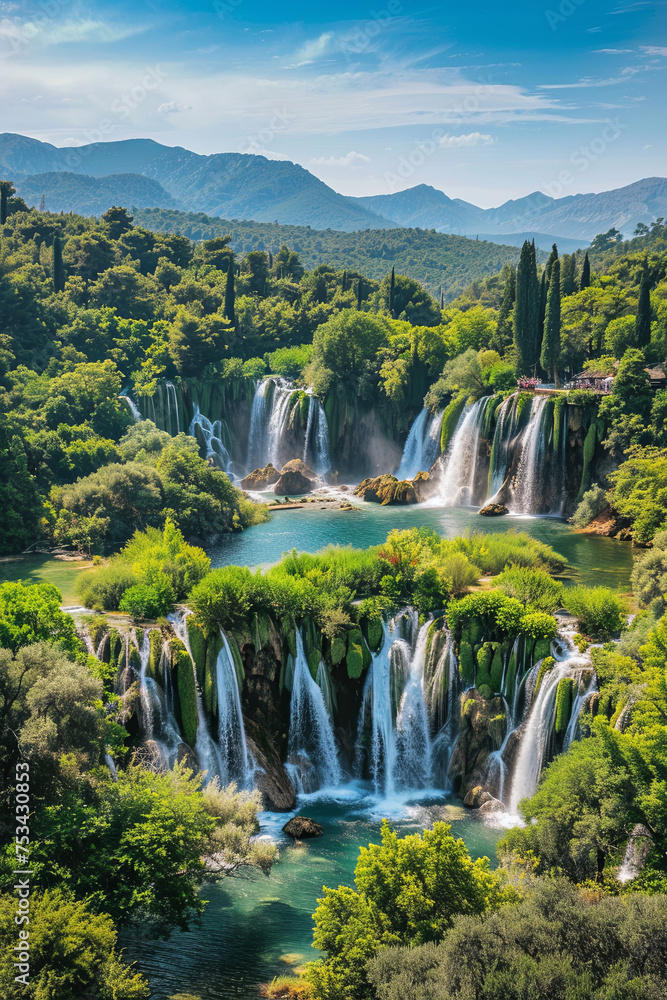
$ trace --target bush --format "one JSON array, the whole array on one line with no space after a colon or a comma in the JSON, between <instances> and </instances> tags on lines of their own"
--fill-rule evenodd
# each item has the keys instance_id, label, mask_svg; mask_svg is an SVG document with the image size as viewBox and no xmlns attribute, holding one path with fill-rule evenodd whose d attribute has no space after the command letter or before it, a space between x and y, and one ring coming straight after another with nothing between
<instances>
[{"instance_id":1,"label":"bush","mask_svg":"<svg viewBox=\"0 0 667 1000\"><path fill-rule=\"evenodd\" d=\"M157 580L150 584L136 584L125 591L118 605L118 610L136 618L156 618L166 615L174 601L174 592L165 576L161 586Z\"/></svg>"},{"instance_id":2,"label":"bush","mask_svg":"<svg viewBox=\"0 0 667 1000\"><path fill-rule=\"evenodd\" d=\"M112 560L109 565L79 578L76 585L80 599L85 607L111 611L117 610L124 593L139 582L131 566L121 561Z\"/></svg>"},{"instance_id":3,"label":"bush","mask_svg":"<svg viewBox=\"0 0 667 1000\"><path fill-rule=\"evenodd\" d=\"M603 587L588 588L582 585L563 589L563 607L576 617L579 629L591 638L607 638L612 634L620 631L624 625L626 609L624 601L611 589Z\"/></svg>"},{"instance_id":4,"label":"bush","mask_svg":"<svg viewBox=\"0 0 667 1000\"><path fill-rule=\"evenodd\" d=\"M44 640L61 643L69 652L76 652L80 647L73 618L60 610L61 595L57 588L49 583L38 583L25 586L22 581L0 583L0 646L16 652L20 647L30 645Z\"/></svg>"},{"instance_id":5,"label":"bush","mask_svg":"<svg viewBox=\"0 0 667 1000\"><path fill-rule=\"evenodd\" d=\"M632 590L642 605L646 606L657 600L663 607L667 593L667 531L663 531L655 535L652 548L647 551L642 557L635 562L632 575Z\"/></svg>"},{"instance_id":6,"label":"bush","mask_svg":"<svg viewBox=\"0 0 667 1000\"><path fill-rule=\"evenodd\" d=\"M269 370L273 374L279 375L291 380L297 379L310 361L312 354L312 346L308 344L291 347L284 347L264 355L264 360Z\"/></svg>"},{"instance_id":7,"label":"bush","mask_svg":"<svg viewBox=\"0 0 667 1000\"><path fill-rule=\"evenodd\" d=\"M609 505L606 492L597 484L583 494L582 499L578 505L572 518L573 525L578 528L584 528L605 509Z\"/></svg>"},{"instance_id":8,"label":"bush","mask_svg":"<svg viewBox=\"0 0 667 1000\"><path fill-rule=\"evenodd\" d=\"M562 584L552 579L550 575L544 571L531 569L525 567L511 566L498 576L495 582L503 593L537 609L551 614L561 606L562 600Z\"/></svg>"}]
</instances>

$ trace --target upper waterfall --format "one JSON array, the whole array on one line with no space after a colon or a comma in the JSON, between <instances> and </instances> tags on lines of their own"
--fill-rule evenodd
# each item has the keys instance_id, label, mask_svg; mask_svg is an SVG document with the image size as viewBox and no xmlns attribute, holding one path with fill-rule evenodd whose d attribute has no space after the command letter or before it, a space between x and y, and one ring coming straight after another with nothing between
<instances>
[{"instance_id":1,"label":"upper waterfall","mask_svg":"<svg viewBox=\"0 0 667 1000\"><path fill-rule=\"evenodd\" d=\"M478 467L479 463L479 448L482 426L491 397L486 395L463 411L449 449L443 460L442 477L442 484L439 497L441 503L445 506L471 505L475 502Z\"/></svg>"},{"instance_id":2,"label":"upper waterfall","mask_svg":"<svg viewBox=\"0 0 667 1000\"><path fill-rule=\"evenodd\" d=\"M419 471L429 471L438 457L440 450L440 438L443 410L432 413L424 406L411 426L405 445L400 465L395 474L397 479L404 480L413 479Z\"/></svg>"},{"instance_id":3,"label":"upper waterfall","mask_svg":"<svg viewBox=\"0 0 667 1000\"><path fill-rule=\"evenodd\" d=\"M321 476L330 468L329 433L326 415L318 397L309 389L306 394L308 398L307 411L304 417L298 408L304 394L284 378L268 377L257 384L251 410L247 449L247 466L249 470L266 466L270 463L279 469L290 459L299 457Z\"/></svg>"}]
</instances>

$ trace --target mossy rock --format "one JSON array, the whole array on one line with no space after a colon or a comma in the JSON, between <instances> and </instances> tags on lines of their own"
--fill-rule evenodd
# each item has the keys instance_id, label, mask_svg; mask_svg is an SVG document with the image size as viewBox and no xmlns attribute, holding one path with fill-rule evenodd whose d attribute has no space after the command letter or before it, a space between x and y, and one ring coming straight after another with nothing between
<instances>
[{"instance_id":1,"label":"mossy rock","mask_svg":"<svg viewBox=\"0 0 667 1000\"><path fill-rule=\"evenodd\" d=\"M380 618L369 619L367 624L368 646L372 652L376 652L381 648L383 640L383 624Z\"/></svg>"},{"instance_id":2,"label":"mossy rock","mask_svg":"<svg viewBox=\"0 0 667 1000\"><path fill-rule=\"evenodd\" d=\"M131 666L138 672L141 670L141 657L138 649L134 645L130 645L129 652L129 661Z\"/></svg>"},{"instance_id":3,"label":"mossy rock","mask_svg":"<svg viewBox=\"0 0 667 1000\"><path fill-rule=\"evenodd\" d=\"M119 665L119 660L123 647L120 635L117 630L113 629L109 631L109 662L117 668Z\"/></svg>"},{"instance_id":4,"label":"mossy rock","mask_svg":"<svg viewBox=\"0 0 667 1000\"><path fill-rule=\"evenodd\" d=\"M491 680L489 673L485 670L479 670L477 674L475 687L476 686L477 690L481 690L483 687L493 691Z\"/></svg>"},{"instance_id":5,"label":"mossy rock","mask_svg":"<svg viewBox=\"0 0 667 1000\"><path fill-rule=\"evenodd\" d=\"M252 623L251 632L254 646L258 651L271 642L272 622L268 615L255 613Z\"/></svg>"},{"instance_id":6,"label":"mossy rock","mask_svg":"<svg viewBox=\"0 0 667 1000\"><path fill-rule=\"evenodd\" d=\"M558 735L564 734L568 725L572 707L573 691L573 678L563 678L559 681L556 693L556 709L555 730Z\"/></svg>"},{"instance_id":7,"label":"mossy rock","mask_svg":"<svg viewBox=\"0 0 667 1000\"><path fill-rule=\"evenodd\" d=\"M361 648L363 660L363 670L367 669L370 665L372 661L372 656L360 629L352 629L348 635L348 650L351 645L357 645Z\"/></svg>"},{"instance_id":8,"label":"mossy rock","mask_svg":"<svg viewBox=\"0 0 667 1000\"><path fill-rule=\"evenodd\" d=\"M331 643L331 650L330 655L332 664L337 665L345 658L347 647L346 636L336 636Z\"/></svg>"},{"instance_id":9,"label":"mossy rock","mask_svg":"<svg viewBox=\"0 0 667 1000\"><path fill-rule=\"evenodd\" d=\"M466 685L473 685L475 678L475 663L472 649L469 642L462 640L460 644L459 653L459 663L461 675Z\"/></svg>"},{"instance_id":10,"label":"mossy rock","mask_svg":"<svg viewBox=\"0 0 667 1000\"><path fill-rule=\"evenodd\" d=\"M541 639L536 642L534 647L533 658L534 662L549 656L551 652L551 641L546 639Z\"/></svg>"},{"instance_id":11,"label":"mossy rock","mask_svg":"<svg viewBox=\"0 0 667 1000\"><path fill-rule=\"evenodd\" d=\"M552 657L546 657L541 664L535 684L533 692L533 701L535 700L539 692L542 683L547 673L551 671L555 664L555 659Z\"/></svg>"},{"instance_id":12,"label":"mossy rock","mask_svg":"<svg viewBox=\"0 0 667 1000\"><path fill-rule=\"evenodd\" d=\"M503 663L506 653L502 643L495 644L495 646L489 672L491 680L491 685L494 691L500 692L501 690L503 675Z\"/></svg>"},{"instance_id":13,"label":"mossy rock","mask_svg":"<svg viewBox=\"0 0 667 1000\"><path fill-rule=\"evenodd\" d=\"M206 640L202 628L196 621L193 615L188 615L186 619L186 626L191 650L196 669L198 682L203 689L204 686L204 678L206 655Z\"/></svg>"},{"instance_id":14,"label":"mossy rock","mask_svg":"<svg viewBox=\"0 0 667 1000\"><path fill-rule=\"evenodd\" d=\"M295 658L297 654L296 631L294 627L286 627L282 633L282 637L287 646L289 653Z\"/></svg>"},{"instance_id":15,"label":"mossy rock","mask_svg":"<svg viewBox=\"0 0 667 1000\"><path fill-rule=\"evenodd\" d=\"M203 692L205 709L210 718L218 716L217 695L217 658L222 646L222 638L218 633L214 633L209 639L206 645Z\"/></svg>"},{"instance_id":16,"label":"mossy rock","mask_svg":"<svg viewBox=\"0 0 667 1000\"><path fill-rule=\"evenodd\" d=\"M352 679L358 679L363 672L364 664L363 652L360 644L348 642L348 649L346 657L346 663L348 676Z\"/></svg>"},{"instance_id":17,"label":"mossy rock","mask_svg":"<svg viewBox=\"0 0 667 1000\"><path fill-rule=\"evenodd\" d=\"M493 699L494 693L492 688L489 684L483 683L477 685L477 690L480 695L485 701L489 701Z\"/></svg>"},{"instance_id":18,"label":"mossy rock","mask_svg":"<svg viewBox=\"0 0 667 1000\"><path fill-rule=\"evenodd\" d=\"M462 630L462 639L468 642L471 647L476 647L484 637L482 624L477 619L470 619L464 626Z\"/></svg>"},{"instance_id":19,"label":"mossy rock","mask_svg":"<svg viewBox=\"0 0 667 1000\"><path fill-rule=\"evenodd\" d=\"M490 642L485 642L479 650L477 656L478 671L489 673L494 651L494 645Z\"/></svg>"},{"instance_id":20,"label":"mossy rock","mask_svg":"<svg viewBox=\"0 0 667 1000\"><path fill-rule=\"evenodd\" d=\"M147 668L147 674L155 679L157 683L164 688L164 677L161 668L163 641L162 633L157 629L152 629L149 636L150 650L149 662Z\"/></svg>"},{"instance_id":21,"label":"mossy rock","mask_svg":"<svg viewBox=\"0 0 667 1000\"><path fill-rule=\"evenodd\" d=\"M440 439L441 453L445 453L452 439L462 412L465 406L466 400L465 394L454 399L449 403L444 412L441 427L441 434Z\"/></svg>"},{"instance_id":22,"label":"mossy rock","mask_svg":"<svg viewBox=\"0 0 667 1000\"><path fill-rule=\"evenodd\" d=\"M135 629L135 635L137 646L141 649L143 643L144 635L144 629L139 627Z\"/></svg>"},{"instance_id":23,"label":"mossy rock","mask_svg":"<svg viewBox=\"0 0 667 1000\"><path fill-rule=\"evenodd\" d=\"M321 658L320 650L316 649L313 649L308 652L307 657L308 666L313 679L316 679L317 674Z\"/></svg>"},{"instance_id":24,"label":"mossy rock","mask_svg":"<svg viewBox=\"0 0 667 1000\"><path fill-rule=\"evenodd\" d=\"M181 728L185 741L190 747L194 747L196 742L198 721L197 708L197 700L194 676L193 665L187 650L182 646L173 650L173 657L180 710L180 718Z\"/></svg>"},{"instance_id":25,"label":"mossy rock","mask_svg":"<svg viewBox=\"0 0 667 1000\"><path fill-rule=\"evenodd\" d=\"M245 678L245 670L239 644L237 638L231 634L227 634L227 638L229 646L233 659L236 672L239 691L242 691Z\"/></svg>"}]
</instances>

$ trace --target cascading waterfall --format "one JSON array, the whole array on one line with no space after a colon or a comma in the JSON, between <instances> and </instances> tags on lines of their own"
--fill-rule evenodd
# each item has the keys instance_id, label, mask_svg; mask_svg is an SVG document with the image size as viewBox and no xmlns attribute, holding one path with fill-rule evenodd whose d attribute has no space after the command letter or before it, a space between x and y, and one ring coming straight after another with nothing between
<instances>
[{"instance_id":1,"label":"cascading waterfall","mask_svg":"<svg viewBox=\"0 0 667 1000\"><path fill-rule=\"evenodd\" d=\"M264 434L266 418L267 402L266 398L268 390L272 383L270 379L265 379L257 384L252 405L248 440L247 457L247 463L250 470L256 468L263 467L264 447Z\"/></svg>"},{"instance_id":2,"label":"cascading waterfall","mask_svg":"<svg viewBox=\"0 0 667 1000\"><path fill-rule=\"evenodd\" d=\"M552 649L557 664L543 677L540 688L528 712L514 768L509 804L511 814L517 814L519 802L524 798L532 796L536 790L548 745L553 733L558 683L565 678L574 678L580 683L583 669L590 668L590 657L577 653L568 635L561 631L559 641L554 642ZM577 719L584 699L575 698L570 717L570 725L573 718ZM566 736L570 729L568 724Z\"/></svg>"},{"instance_id":3,"label":"cascading waterfall","mask_svg":"<svg viewBox=\"0 0 667 1000\"><path fill-rule=\"evenodd\" d=\"M158 749L164 766L170 766L174 761L177 749L182 740L176 721L168 706L166 697L161 692L154 679L147 674L151 651L150 638L150 630L145 629L142 644L139 650L140 658L140 696L142 725L146 740L154 742Z\"/></svg>"},{"instance_id":4,"label":"cascading waterfall","mask_svg":"<svg viewBox=\"0 0 667 1000\"><path fill-rule=\"evenodd\" d=\"M428 632L431 622L426 622L419 631L396 721L396 784L405 788L424 788L432 785L432 767L429 719L424 696L424 669Z\"/></svg>"},{"instance_id":5,"label":"cascading waterfall","mask_svg":"<svg viewBox=\"0 0 667 1000\"><path fill-rule=\"evenodd\" d=\"M222 645L216 661L216 684L218 715L218 743L222 762L221 783L225 784L235 780L242 788L251 785L253 767L246 740L238 681L232 653L226 635L221 631Z\"/></svg>"},{"instance_id":6,"label":"cascading waterfall","mask_svg":"<svg viewBox=\"0 0 667 1000\"><path fill-rule=\"evenodd\" d=\"M180 432L181 428L181 424L176 387L172 382L167 382L165 388L166 388L167 418L167 431L174 436Z\"/></svg>"},{"instance_id":7,"label":"cascading waterfall","mask_svg":"<svg viewBox=\"0 0 667 1000\"><path fill-rule=\"evenodd\" d=\"M503 485L506 475L509 462L510 445L515 439L518 427L518 394L513 394L502 403L498 412L492 445L488 481L488 495L490 499L494 498Z\"/></svg>"},{"instance_id":8,"label":"cascading waterfall","mask_svg":"<svg viewBox=\"0 0 667 1000\"><path fill-rule=\"evenodd\" d=\"M443 506L454 506L474 504L480 435L487 407L492 397L482 398L463 411L449 449L444 461L439 501Z\"/></svg>"},{"instance_id":9,"label":"cascading waterfall","mask_svg":"<svg viewBox=\"0 0 667 1000\"><path fill-rule=\"evenodd\" d=\"M331 468L328 423L324 409L319 399L311 395L311 404L315 400L314 428L312 432L311 446L313 457L313 469L321 476Z\"/></svg>"},{"instance_id":10,"label":"cascading waterfall","mask_svg":"<svg viewBox=\"0 0 667 1000\"><path fill-rule=\"evenodd\" d=\"M266 378L257 385L252 405L247 450L247 463L249 469L264 467L269 463L280 469L285 457L293 458L297 455L285 455L285 448L291 411L290 402L296 386L281 378ZM308 390L309 402L303 441L299 448L301 459L320 475L324 475L330 467L329 434L326 415L319 399L312 391Z\"/></svg>"},{"instance_id":11,"label":"cascading waterfall","mask_svg":"<svg viewBox=\"0 0 667 1000\"><path fill-rule=\"evenodd\" d=\"M282 465L281 458L281 447L284 439L289 417L290 408L289 404L294 388L281 379L274 382L274 386L271 409L268 416L265 434L266 455L262 465L270 463L278 468Z\"/></svg>"},{"instance_id":12,"label":"cascading waterfall","mask_svg":"<svg viewBox=\"0 0 667 1000\"><path fill-rule=\"evenodd\" d=\"M403 454L399 467L395 474L399 480L413 480L419 471L429 471L437 459L440 451L440 439L443 411L431 413L425 406L416 418L411 427L405 443Z\"/></svg>"},{"instance_id":13,"label":"cascading waterfall","mask_svg":"<svg viewBox=\"0 0 667 1000\"><path fill-rule=\"evenodd\" d=\"M447 787L449 782L447 774L452 751L459 731L460 717L459 709L461 689L461 682L458 662L455 654L454 643L451 633L447 632L445 644L426 685L426 694L432 731L436 734L432 743L432 758L435 775L443 787Z\"/></svg>"},{"instance_id":14,"label":"cascading waterfall","mask_svg":"<svg viewBox=\"0 0 667 1000\"><path fill-rule=\"evenodd\" d=\"M309 788L335 787L341 783L342 776L331 718L327 709L322 690L311 674L305 653L302 637L298 629L296 635L297 648L290 704L290 721L288 742L289 767L299 791L304 790L304 774L312 767L314 775L308 774Z\"/></svg>"},{"instance_id":15,"label":"cascading waterfall","mask_svg":"<svg viewBox=\"0 0 667 1000\"><path fill-rule=\"evenodd\" d=\"M521 457L512 487L511 508L514 513L530 514L538 508L544 489L541 473L543 464L542 460L548 439L547 429L543 425L548 412L547 406L548 398L544 396L532 396L530 407L530 415L522 443Z\"/></svg>"},{"instance_id":16,"label":"cascading waterfall","mask_svg":"<svg viewBox=\"0 0 667 1000\"><path fill-rule=\"evenodd\" d=\"M200 412L199 407L195 406L194 414L189 429L189 434L199 440L200 435L203 440L206 448L206 459L212 460L216 466L226 472L230 469L231 460L229 454L222 440L222 425L220 419L212 422Z\"/></svg>"},{"instance_id":17,"label":"cascading waterfall","mask_svg":"<svg viewBox=\"0 0 667 1000\"><path fill-rule=\"evenodd\" d=\"M133 417L136 422L141 422L144 418L139 409L132 399L126 395L122 395L117 398L122 399L128 406Z\"/></svg>"}]
</instances>

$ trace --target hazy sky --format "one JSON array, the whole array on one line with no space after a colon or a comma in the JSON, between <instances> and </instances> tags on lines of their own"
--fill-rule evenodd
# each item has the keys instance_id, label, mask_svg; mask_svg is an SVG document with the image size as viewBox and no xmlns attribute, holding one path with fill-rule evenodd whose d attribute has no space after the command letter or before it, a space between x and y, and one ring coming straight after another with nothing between
<instances>
[{"instance_id":1,"label":"hazy sky","mask_svg":"<svg viewBox=\"0 0 667 1000\"><path fill-rule=\"evenodd\" d=\"M144 137L206 153L230 151L254 152L298 162L342 193L353 194L387 193L423 183L486 207L539 189L556 196L614 188L646 176L667 174L667 0L564 0L450 3L379 0L373 3L242 0L178 3L173 0L97 3L62 0L0 2L0 130L25 134L60 145L78 145L89 141Z\"/></svg>"}]
</instances>

